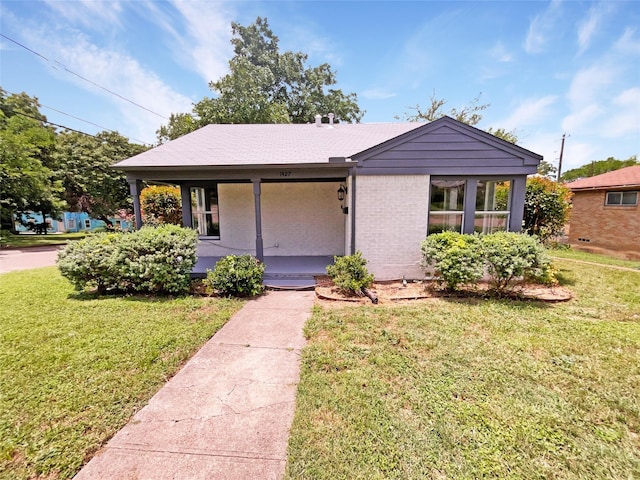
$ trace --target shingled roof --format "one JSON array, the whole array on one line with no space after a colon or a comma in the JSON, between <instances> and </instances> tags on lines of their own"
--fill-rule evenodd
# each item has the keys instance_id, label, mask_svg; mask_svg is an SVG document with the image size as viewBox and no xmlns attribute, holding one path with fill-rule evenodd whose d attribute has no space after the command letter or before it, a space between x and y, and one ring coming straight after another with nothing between
<instances>
[{"instance_id":1,"label":"shingled roof","mask_svg":"<svg viewBox=\"0 0 640 480\"><path fill-rule=\"evenodd\" d=\"M124 170L147 167L274 165L328 163L330 157L349 157L425 125L424 123L406 123L354 124L315 125L317 124L212 124L172 141L117 163L114 167Z\"/></svg>"},{"instance_id":2,"label":"shingled roof","mask_svg":"<svg viewBox=\"0 0 640 480\"><path fill-rule=\"evenodd\" d=\"M581 179L565 184L571 191L597 189L633 187L640 187L640 165L636 165L620 169L595 176Z\"/></svg>"}]
</instances>

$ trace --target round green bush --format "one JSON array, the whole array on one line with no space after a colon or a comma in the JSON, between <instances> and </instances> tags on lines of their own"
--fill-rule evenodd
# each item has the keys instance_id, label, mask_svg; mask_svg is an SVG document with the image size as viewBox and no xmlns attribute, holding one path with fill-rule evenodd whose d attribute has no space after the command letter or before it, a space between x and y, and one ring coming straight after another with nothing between
<instances>
[{"instance_id":1,"label":"round green bush","mask_svg":"<svg viewBox=\"0 0 640 480\"><path fill-rule=\"evenodd\" d=\"M245 297L258 295L264 291L263 278L266 265L251 255L247 254L244 255L231 255L224 257L217 262L213 270L207 270L207 278L205 283L218 294L224 296L230 296Z\"/></svg>"},{"instance_id":2,"label":"round green bush","mask_svg":"<svg viewBox=\"0 0 640 480\"><path fill-rule=\"evenodd\" d=\"M358 293L364 288L368 288L373 283L374 275L369 273L365 266L367 262L359 251L353 255L340 257L338 256L334 257L334 264L327 266L326 270L328 275L333 281L338 288L344 291Z\"/></svg>"}]
</instances>

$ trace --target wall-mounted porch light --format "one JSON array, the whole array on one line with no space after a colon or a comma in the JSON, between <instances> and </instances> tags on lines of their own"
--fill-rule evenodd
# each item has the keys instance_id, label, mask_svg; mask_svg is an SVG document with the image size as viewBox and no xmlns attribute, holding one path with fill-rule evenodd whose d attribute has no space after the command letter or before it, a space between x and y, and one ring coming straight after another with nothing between
<instances>
[{"instance_id":1,"label":"wall-mounted porch light","mask_svg":"<svg viewBox=\"0 0 640 480\"><path fill-rule=\"evenodd\" d=\"M346 206L344 202L346 197L347 192L347 188L346 186L341 184L337 192L338 199L341 203L341 209L344 214L348 214L348 206Z\"/></svg>"}]
</instances>

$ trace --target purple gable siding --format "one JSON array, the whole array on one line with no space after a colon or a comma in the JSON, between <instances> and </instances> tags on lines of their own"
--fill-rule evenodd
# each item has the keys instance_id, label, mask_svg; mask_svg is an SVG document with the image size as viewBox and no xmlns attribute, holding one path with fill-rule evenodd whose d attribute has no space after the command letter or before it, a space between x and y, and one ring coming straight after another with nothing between
<instances>
[{"instance_id":1,"label":"purple gable siding","mask_svg":"<svg viewBox=\"0 0 640 480\"><path fill-rule=\"evenodd\" d=\"M383 144L374 147L353 157L358 162L357 173L362 175L407 174L459 175L524 175L536 173L537 165L543 157L477 129L445 117Z\"/></svg>"}]
</instances>

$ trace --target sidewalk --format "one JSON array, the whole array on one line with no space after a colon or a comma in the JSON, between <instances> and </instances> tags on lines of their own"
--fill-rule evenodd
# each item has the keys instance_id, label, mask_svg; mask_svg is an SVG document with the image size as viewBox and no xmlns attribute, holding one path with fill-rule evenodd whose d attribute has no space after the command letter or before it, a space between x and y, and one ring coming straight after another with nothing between
<instances>
[{"instance_id":1,"label":"sidewalk","mask_svg":"<svg viewBox=\"0 0 640 480\"><path fill-rule=\"evenodd\" d=\"M172 479L280 479L284 473L289 430L293 417L299 372L300 351L304 344L302 329L311 312L315 292L271 291L257 299L249 301L132 419L76 476L76 480L99 479L153 480Z\"/></svg>"}]
</instances>

